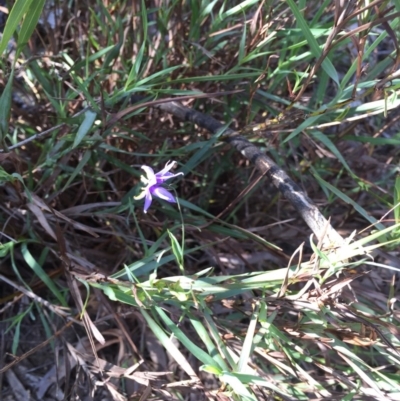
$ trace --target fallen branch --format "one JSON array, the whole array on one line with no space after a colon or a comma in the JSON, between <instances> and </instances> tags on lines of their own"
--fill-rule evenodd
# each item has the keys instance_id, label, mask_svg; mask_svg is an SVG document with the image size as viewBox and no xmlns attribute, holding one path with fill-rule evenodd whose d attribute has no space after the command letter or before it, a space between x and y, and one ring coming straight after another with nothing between
<instances>
[{"instance_id":1,"label":"fallen branch","mask_svg":"<svg viewBox=\"0 0 400 401\"><path fill-rule=\"evenodd\" d=\"M335 246L341 246L343 243L343 239L331 225L329 221L321 214L318 208L313 202L287 174L271 159L263 153L253 144L234 130L229 129L225 129L224 125L212 117L184 106L180 103L175 101L168 101L154 106L177 117L182 120L192 122L216 135L223 128L224 132L221 138L229 144L234 147L245 157L255 165L261 173L266 175L270 179L274 185L299 213L321 243L325 248ZM132 103L138 102L141 98L134 96L131 99Z\"/></svg>"}]
</instances>

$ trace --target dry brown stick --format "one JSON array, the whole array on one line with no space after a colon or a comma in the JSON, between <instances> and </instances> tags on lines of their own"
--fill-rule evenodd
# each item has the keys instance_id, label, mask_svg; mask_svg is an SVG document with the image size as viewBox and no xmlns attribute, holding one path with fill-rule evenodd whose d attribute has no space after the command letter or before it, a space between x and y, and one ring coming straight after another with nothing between
<instances>
[{"instance_id":1,"label":"dry brown stick","mask_svg":"<svg viewBox=\"0 0 400 401\"><path fill-rule=\"evenodd\" d=\"M255 165L261 173L266 175L272 182L275 186L300 214L304 220L324 247L335 246L341 246L343 243L343 239L331 225L327 219L322 215L318 208L301 188L271 159L245 138L235 131L230 129L225 129L224 125L212 117L184 106L180 103L175 101L170 101L154 106L173 115L182 120L192 122L214 134L225 130L221 138L239 151L245 157ZM134 104L141 99L135 96L130 99Z\"/></svg>"}]
</instances>

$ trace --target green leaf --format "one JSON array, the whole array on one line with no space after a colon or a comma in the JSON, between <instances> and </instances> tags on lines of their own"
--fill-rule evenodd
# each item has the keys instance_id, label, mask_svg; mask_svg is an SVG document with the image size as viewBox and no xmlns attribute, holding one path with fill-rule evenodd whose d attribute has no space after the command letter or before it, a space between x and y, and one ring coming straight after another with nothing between
<instances>
[{"instance_id":1,"label":"green leaf","mask_svg":"<svg viewBox=\"0 0 400 401\"><path fill-rule=\"evenodd\" d=\"M191 377L197 377L194 371L189 364L185 357L170 338L165 332L147 312L141 307L140 311L145 319L150 328L155 335L159 340L164 347L175 360L182 369Z\"/></svg>"},{"instance_id":2,"label":"green leaf","mask_svg":"<svg viewBox=\"0 0 400 401\"><path fill-rule=\"evenodd\" d=\"M181 270L182 272L183 270L183 253L182 248L177 239L170 230L167 230L170 238L171 242L172 251Z\"/></svg>"},{"instance_id":3,"label":"green leaf","mask_svg":"<svg viewBox=\"0 0 400 401\"><path fill-rule=\"evenodd\" d=\"M68 180L64 186L62 190L62 193L68 187L78 174L79 174L90 158L92 154L93 153L89 150L85 152L82 158L72 174L70 176Z\"/></svg>"},{"instance_id":4,"label":"green leaf","mask_svg":"<svg viewBox=\"0 0 400 401\"><path fill-rule=\"evenodd\" d=\"M45 0L36 0L36 2L32 3L24 18L18 38L18 51L22 51L23 47L26 45L32 34L37 24L43 9L44 3L45 5Z\"/></svg>"},{"instance_id":5,"label":"green leaf","mask_svg":"<svg viewBox=\"0 0 400 401\"><path fill-rule=\"evenodd\" d=\"M12 89L14 73L14 68L12 68L11 72L4 90L0 98L0 143L4 150L8 153L8 148L5 140L8 134L11 107Z\"/></svg>"},{"instance_id":6,"label":"green leaf","mask_svg":"<svg viewBox=\"0 0 400 401\"><path fill-rule=\"evenodd\" d=\"M141 10L142 12L141 18L141 22L143 30L143 37L141 46L133 64L127 79L125 86L125 91L131 83L137 81L140 76L140 70L143 60L145 51L147 46L146 46L148 27L147 12L147 8L144 0L142 0Z\"/></svg>"},{"instance_id":7,"label":"green leaf","mask_svg":"<svg viewBox=\"0 0 400 401\"><path fill-rule=\"evenodd\" d=\"M237 376L229 372L223 372L220 376L220 380L230 385L235 393L240 396L241 401L257 401L257 400L253 394L251 394L247 388L241 381Z\"/></svg>"},{"instance_id":8,"label":"green leaf","mask_svg":"<svg viewBox=\"0 0 400 401\"><path fill-rule=\"evenodd\" d=\"M0 56L2 55L18 26L22 22L23 16L27 13L31 6L32 0L17 0L14 4L7 19L7 21L3 33L0 43Z\"/></svg>"},{"instance_id":9,"label":"green leaf","mask_svg":"<svg viewBox=\"0 0 400 401\"><path fill-rule=\"evenodd\" d=\"M225 19L227 17L243 11L245 9L257 3L259 1L257 0L246 0L241 3L235 6L230 8L226 11L222 17L223 18Z\"/></svg>"},{"instance_id":10,"label":"green leaf","mask_svg":"<svg viewBox=\"0 0 400 401\"><path fill-rule=\"evenodd\" d=\"M293 0L287 0L288 4L296 18L296 20L304 35L310 47L312 53L317 60L322 56L322 51L320 47L308 25L299 9L296 4ZM322 63L322 67L326 73L330 76L333 81L339 85L339 77L337 72L331 61L327 58L325 58Z\"/></svg>"},{"instance_id":11,"label":"green leaf","mask_svg":"<svg viewBox=\"0 0 400 401\"><path fill-rule=\"evenodd\" d=\"M218 368L214 366L208 365L204 365L200 367L200 370L209 373L213 374L217 376L221 375L222 373L221 369Z\"/></svg>"},{"instance_id":12,"label":"green leaf","mask_svg":"<svg viewBox=\"0 0 400 401\"><path fill-rule=\"evenodd\" d=\"M72 66L68 73L70 73L74 72L79 69L86 66L87 63L92 63L110 52L114 49L115 45L111 45L107 47L106 47L91 55L85 59L78 62L74 64L73 63L68 54L63 54L63 56L68 64Z\"/></svg>"},{"instance_id":13,"label":"green leaf","mask_svg":"<svg viewBox=\"0 0 400 401\"><path fill-rule=\"evenodd\" d=\"M212 357L219 366L219 368L217 369L228 370L229 368L224 359L220 354L217 347L216 347L209 334L205 325L201 322L199 317L192 316L189 312L188 316L197 334L206 347L207 351L208 351L208 355L212 355ZM204 302L201 298L199 302L202 308L205 309ZM222 373L220 372L215 374ZM215 366L215 364L212 365Z\"/></svg>"},{"instance_id":14,"label":"green leaf","mask_svg":"<svg viewBox=\"0 0 400 401\"><path fill-rule=\"evenodd\" d=\"M72 148L73 149L77 147L88 133L92 127L95 120L97 116L97 113L91 110L89 110L85 112L85 117L82 123L79 128L74 140Z\"/></svg>"},{"instance_id":15,"label":"green leaf","mask_svg":"<svg viewBox=\"0 0 400 401\"><path fill-rule=\"evenodd\" d=\"M251 317L250 323L248 328L241 352L238 364L238 372L246 372L247 364L250 360L253 347L253 339L255 334L256 326L258 321L258 317L260 306L260 302L256 301L255 309Z\"/></svg>"},{"instance_id":16,"label":"green leaf","mask_svg":"<svg viewBox=\"0 0 400 401\"><path fill-rule=\"evenodd\" d=\"M394 192L394 211L395 221L396 223L400 223L400 176L397 176L395 181Z\"/></svg>"},{"instance_id":17,"label":"green leaf","mask_svg":"<svg viewBox=\"0 0 400 401\"><path fill-rule=\"evenodd\" d=\"M329 138L329 137L322 133L321 131L313 130L312 132L311 130L311 135L317 140L323 143L337 158L347 170L352 177L355 177L355 175L350 168L350 167L335 145Z\"/></svg>"},{"instance_id":18,"label":"green leaf","mask_svg":"<svg viewBox=\"0 0 400 401\"><path fill-rule=\"evenodd\" d=\"M181 343L187 348L190 353L203 363L213 367L218 370L216 363L210 355L200 348L189 339L184 333L167 315L161 307L155 307L155 309L168 328Z\"/></svg>"},{"instance_id":19,"label":"green leaf","mask_svg":"<svg viewBox=\"0 0 400 401\"><path fill-rule=\"evenodd\" d=\"M168 76L174 71L178 69L182 68L181 64L176 66L174 66L167 68L163 69L149 76L142 79L135 84L136 88L142 86L147 83L153 81L151 80L155 80L155 78L167 75ZM130 80L128 79L126 86L127 89L129 85L132 81L128 81Z\"/></svg>"},{"instance_id":20,"label":"green leaf","mask_svg":"<svg viewBox=\"0 0 400 401\"><path fill-rule=\"evenodd\" d=\"M4 244L0 243L0 258L4 258L6 256L11 252L13 248L13 243L11 242L9 242Z\"/></svg>"},{"instance_id":21,"label":"green leaf","mask_svg":"<svg viewBox=\"0 0 400 401\"><path fill-rule=\"evenodd\" d=\"M8 329L15 326L14 333L11 350L14 355L18 354L17 353L20 338L21 330L21 325L26 315L30 313L32 309L33 303L30 303L27 308L23 312L19 314L14 318L13 317L13 322L11 326Z\"/></svg>"},{"instance_id":22,"label":"green leaf","mask_svg":"<svg viewBox=\"0 0 400 401\"><path fill-rule=\"evenodd\" d=\"M242 63L246 53L246 31L247 31L246 27L246 23L244 23L242 35L241 34L241 39L239 45L239 53L238 60L240 64Z\"/></svg>"},{"instance_id":23,"label":"green leaf","mask_svg":"<svg viewBox=\"0 0 400 401\"><path fill-rule=\"evenodd\" d=\"M64 297L58 289L53 281L49 277L43 269L36 261L28 249L26 242L21 245L21 252L26 262L31 268L39 278L40 280L44 282L53 294L59 301L61 305L67 307L68 305Z\"/></svg>"},{"instance_id":24,"label":"green leaf","mask_svg":"<svg viewBox=\"0 0 400 401\"><path fill-rule=\"evenodd\" d=\"M323 188L324 187L328 189L345 202L353 206L356 211L368 221L373 224L374 224L376 228L380 230L384 230L385 226L381 223L380 223L366 211L363 207L358 204L345 194L337 188L324 180L322 178L317 172L314 168L311 168L314 176Z\"/></svg>"}]
</instances>

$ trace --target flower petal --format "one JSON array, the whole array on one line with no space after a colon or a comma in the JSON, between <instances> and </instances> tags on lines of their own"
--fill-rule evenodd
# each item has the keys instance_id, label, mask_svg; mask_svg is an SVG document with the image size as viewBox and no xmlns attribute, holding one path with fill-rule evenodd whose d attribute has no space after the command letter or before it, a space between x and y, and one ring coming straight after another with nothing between
<instances>
[{"instance_id":1,"label":"flower petal","mask_svg":"<svg viewBox=\"0 0 400 401\"><path fill-rule=\"evenodd\" d=\"M144 213L147 213L147 211L151 205L152 201L152 196L150 192L151 191L147 191L146 195L145 196L144 209Z\"/></svg>"},{"instance_id":2,"label":"flower petal","mask_svg":"<svg viewBox=\"0 0 400 401\"><path fill-rule=\"evenodd\" d=\"M157 181L156 175L151 167L144 165L140 167L145 171L147 177L143 177L142 175L142 181L149 185L154 185Z\"/></svg>"},{"instance_id":3,"label":"flower petal","mask_svg":"<svg viewBox=\"0 0 400 401\"><path fill-rule=\"evenodd\" d=\"M183 174L182 172L175 174L174 174L169 171L176 163L175 161L170 161L172 162L168 162L164 168L164 169L157 173L156 174L156 178L158 183L162 183L167 180L169 179Z\"/></svg>"},{"instance_id":4,"label":"flower petal","mask_svg":"<svg viewBox=\"0 0 400 401\"><path fill-rule=\"evenodd\" d=\"M173 173L168 173L175 164L177 162L173 161L170 161L166 163L165 167L161 171L156 174L158 177L170 174L172 174Z\"/></svg>"},{"instance_id":5,"label":"flower petal","mask_svg":"<svg viewBox=\"0 0 400 401\"><path fill-rule=\"evenodd\" d=\"M183 174L185 173L181 172L176 174L168 173L167 173L162 176L161 177L156 174L157 183L160 184L164 183L165 181L174 177L180 176L181 175L185 175Z\"/></svg>"},{"instance_id":6,"label":"flower petal","mask_svg":"<svg viewBox=\"0 0 400 401\"><path fill-rule=\"evenodd\" d=\"M156 186L151 189L152 194L157 197L171 203L176 203L176 199L175 198L169 191L164 188Z\"/></svg>"},{"instance_id":7,"label":"flower petal","mask_svg":"<svg viewBox=\"0 0 400 401\"><path fill-rule=\"evenodd\" d=\"M175 161L169 161L171 162L167 162L165 166L162 170L155 174L157 180L157 184L158 182L160 184L169 179L180 175L185 175L181 172L176 174L174 174L169 171L176 163Z\"/></svg>"}]
</instances>

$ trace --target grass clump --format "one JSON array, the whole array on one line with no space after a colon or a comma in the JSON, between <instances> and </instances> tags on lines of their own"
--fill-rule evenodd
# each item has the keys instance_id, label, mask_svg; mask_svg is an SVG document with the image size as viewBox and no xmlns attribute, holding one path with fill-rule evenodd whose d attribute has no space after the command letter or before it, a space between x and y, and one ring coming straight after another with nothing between
<instances>
[{"instance_id":1,"label":"grass clump","mask_svg":"<svg viewBox=\"0 0 400 401\"><path fill-rule=\"evenodd\" d=\"M145 2L111 1L64 2L50 1L6 3L8 17L0 44L1 61L1 248L1 294L4 394L12 393L16 380L38 399L79 399L84 394L115 399L350 400L399 400L399 314L396 299L398 291L399 193L398 166L399 122L398 35L400 6L397 2L351 3L345 5L297 1L197 1ZM140 180L143 164L160 172L168 161L178 162L172 173L185 173L161 184L178 203L161 200L159 189L152 187L153 202L147 213L143 213L143 201L135 198L148 183ZM33 365L39 367L26 378Z\"/></svg>"}]
</instances>

